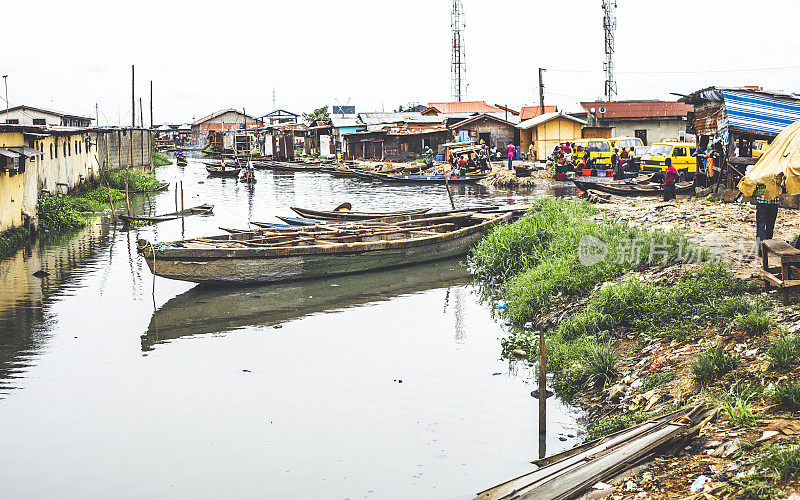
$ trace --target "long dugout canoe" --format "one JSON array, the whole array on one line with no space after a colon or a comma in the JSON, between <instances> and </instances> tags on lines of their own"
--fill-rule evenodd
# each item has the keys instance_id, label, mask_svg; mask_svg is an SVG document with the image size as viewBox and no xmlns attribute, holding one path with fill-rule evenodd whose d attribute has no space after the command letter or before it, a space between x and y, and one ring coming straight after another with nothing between
<instances>
[{"instance_id":1,"label":"long dugout canoe","mask_svg":"<svg viewBox=\"0 0 800 500\"><path fill-rule=\"evenodd\" d=\"M339 238L341 242L316 240L312 237L310 244L283 242L272 244L259 244L267 230L242 232L170 243L151 243L145 239L137 241L137 248L154 274L166 278L208 284L264 283L309 279L384 269L438 260L463 255L493 227L512 218L512 213L496 214L465 213L446 217L419 219L409 216L407 221L382 227L360 236ZM298 230L282 230L292 237L308 229L298 228ZM454 230L435 232L434 228L443 228L453 226ZM420 227L427 224L430 230Z\"/></svg>"},{"instance_id":2,"label":"long dugout canoe","mask_svg":"<svg viewBox=\"0 0 800 500\"><path fill-rule=\"evenodd\" d=\"M362 220L403 215L408 215L421 214L430 211L430 207L426 208L404 210L393 212L366 212L344 211L322 211L297 207L289 207L295 212L302 217L311 219L334 220Z\"/></svg>"}]
</instances>

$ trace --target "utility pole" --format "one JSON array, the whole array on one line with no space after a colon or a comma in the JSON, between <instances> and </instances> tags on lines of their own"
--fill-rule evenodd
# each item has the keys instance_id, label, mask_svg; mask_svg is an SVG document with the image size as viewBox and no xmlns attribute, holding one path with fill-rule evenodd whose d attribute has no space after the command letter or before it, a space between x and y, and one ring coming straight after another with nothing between
<instances>
[{"instance_id":1,"label":"utility pole","mask_svg":"<svg viewBox=\"0 0 800 500\"><path fill-rule=\"evenodd\" d=\"M616 26L615 8L617 7L616 0L602 0L602 7L604 12L603 23L605 43L605 56L604 69L606 76L604 94L609 102L613 101L617 91L617 87L615 79L614 59L615 47L614 39Z\"/></svg>"},{"instance_id":2,"label":"utility pole","mask_svg":"<svg viewBox=\"0 0 800 500\"><path fill-rule=\"evenodd\" d=\"M544 115L545 113L544 94L543 73L546 69L540 67L538 75L539 75L539 91L540 111L540 115Z\"/></svg>"},{"instance_id":3,"label":"utility pole","mask_svg":"<svg viewBox=\"0 0 800 500\"><path fill-rule=\"evenodd\" d=\"M453 4L451 16L452 44L451 69L451 78L452 96L455 101L461 102L465 95L466 88L465 73L466 69L465 52L462 33L465 29L465 23L463 11L463 0L453 0Z\"/></svg>"},{"instance_id":4,"label":"utility pole","mask_svg":"<svg viewBox=\"0 0 800 500\"><path fill-rule=\"evenodd\" d=\"M142 99L140 96L139 101L140 121L140 128L144 129L143 120L143 108Z\"/></svg>"},{"instance_id":5,"label":"utility pole","mask_svg":"<svg viewBox=\"0 0 800 500\"><path fill-rule=\"evenodd\" d=\"M5 122L8 123L9 115L9 106L7 88L7 81L8 75L3 75L5 90L6 113L5 118Z\"/></svg>"},{"instance_id":6,"label":"utility pole","mask_svg":"<svg viewBox=\"0 0 800 500\"><path fill-rule=\"evenodd\" d=\"M277 109L276 102L276 91L274 86L272 89L272 105L273 111Z\"/></svg>"},{"instance_id":7,"label":"utility pole","mask_svg":"<svg viewBox=\"0 0 800 500\"><path fill-rule=\"evenodd\" d=\"M96 127L99 127L99 107L97 103L96 102L95 108L96 106Z\"/></svg>"},{"instance_id":8,"label":"utility pole","mask_svg":"<svg viewBox=\"0 0 800 500\"><path fill-rule=\"evenodd\" d=\"M150 128L152 129L154 124L153 119L153 82L151 79L150 84Z\"/></svg>"}]
</instances>

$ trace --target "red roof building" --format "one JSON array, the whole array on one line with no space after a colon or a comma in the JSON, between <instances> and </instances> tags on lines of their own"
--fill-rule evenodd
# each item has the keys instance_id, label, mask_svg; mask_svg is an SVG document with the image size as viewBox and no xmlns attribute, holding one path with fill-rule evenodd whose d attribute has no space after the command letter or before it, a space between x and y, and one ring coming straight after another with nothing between
<instances>
[{"instance_id":1,"label":"red roof building","mask_svg":"<svg viewBox=\"0 0 800 500\"><path fill-rule=\"evenodd\" d=\"M504 111L500 107L488 104L484 101L463 101L459 102L429 102L427 110L423 111L423 114L428 114L434 110L439 113L445 114L458 113L482 113L497 112Z\"/></svg>"},{"instance_id":2,"label":"red roof building","mask_svg":"<svg viewBox=\"0 0 800 500\"><path fill-rule=\"evenodd\" d=\"M587 114L588 128L603 129L609 130L612 137L639 137L645 145L666 141L694 141L694 136L686 132L687 114L693 111L693 106L681 102L650 100L632 100L609 102L598 101L581 103Z\"/></svg>"}]
</instances>

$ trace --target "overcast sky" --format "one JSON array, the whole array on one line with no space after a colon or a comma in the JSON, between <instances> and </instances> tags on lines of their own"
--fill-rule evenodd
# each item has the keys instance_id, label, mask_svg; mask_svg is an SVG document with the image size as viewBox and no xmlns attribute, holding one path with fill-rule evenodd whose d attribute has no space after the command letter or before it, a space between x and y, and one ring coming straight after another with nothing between
<instances>
[{"instance_id":1,"label":"overcast sky","mask_svg":"<svg viewBox=\"0 0 800 500\"><path fill-rule=\"evenodd\" d=\"M259 115L271 111L273 87L280 107L299 113L327 104L354 104L359 112L389 110L411 102L450 100L450 0L358 1L165 1L109 2L41 0L33 3L3 2L4 51L0 51L0 74L7 74L10 105L27 104L94 116L95 102L100 106L100 124L130 123L130 65L136 65L136 95L143 98L146 125L149 121L149 81L154 80L155 123L191 121L220 108L235 107ZM669 92L687 93L705 86L758 84L770 89L800 91L800 37L796 36L800 6L793 1L685 0L618 0L616 58L619 99L676 99ZM538 67L545 67L545 101L567 111L580 110L579 101L603 97L604 61L601 0L491 0L464 0L466 20L467 99L516 106L538 103Z\"/></svg>"}]
</instances>

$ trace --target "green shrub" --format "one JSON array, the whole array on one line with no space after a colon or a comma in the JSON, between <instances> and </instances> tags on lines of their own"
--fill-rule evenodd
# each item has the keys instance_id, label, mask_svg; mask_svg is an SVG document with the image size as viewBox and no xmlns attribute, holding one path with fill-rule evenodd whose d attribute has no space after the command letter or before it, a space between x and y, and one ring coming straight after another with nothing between
<instances>
[{"instance_id":1,"label":"green shrub","mask_svg":"<svg viewBox=\"0 0 800 500\"><path fill-rule=\"evenodd\" d=\"M785 381L777 385L774 390L772 397L776 404L785 409L793 411L800 410L800 382Z\"/></svg>"},{"instance_id":2,"label":"green shrub","mask_svg":"<svg viewBox=\"0 0 800 500\"><path fill-rule=\"evenodd\" d=\"M675 372L654 372L649 375L644 381L640 391L646 392L651 390L656 387L670 382L675 379L676 375Z\"/></svg>"},{"instance_id":3,"label":"green shrub","mask_svg":"<svg viewBox=\"0 0 800 500\"><path fill-rule=\"evenodd\" d=\"M691 369L695 380L704 385L712 382L717 378L726 374L735 369L739 362L739 358L726 352L722 346L716 345L701 353L691 365Z\"/></svg>"},{"instance_id":4,"label":"green shrub","mask_svg":"<svg viewBox=\"0 0 800 500\"><path fill-rule=\"evenodd\" d=\"M104 205L109 203L109 192L110 192L112 201L120 201L125 199L125 194L115 189L109 189L105 186L99 186L91 190L80 194L79 197L89 199Z\"/></svg>"},{"instance_id":5,"label":"green shrub","mask_svg":"<svg viewBox=\"0 0 800 500\"><path fill-rule=\"evenodd\" d=\"M166 166L172 164L172 162L165 154L158 152L154 152L152 156L153 165L156 167Z\"/></svg>"},{"instance_id":6,"label":"green shrub","mask_svg":"<svg viewBox=\"0 0 800 500\"><path fill-rule=\"evenodd\" d=\"M750 335L761 335L767 333L774 326L774 322L769 313L752 310L744 314L737 315L734 321L734 324L736 328Z\"/></svg>"},{"instance_id":7,"label":"green shrub","mask_svg":"<svg viewBox=\"0 0 800 500\"><path fill-rule=\"evenodd\" d=\"M764 451L756 458L756 465L774 477L784 480L796 476L800 470L800 445L784 446L780 446L766 445Z\"/></svg>"},{"instance_id":8,"label":"green shrub","mask_svg":"<svg viewBox=\"0 0 800 500\"><path fill-rule=\"evenodd\" d=\"M784 370L792 366L800 355L800 339L795 335L780 335L773 340L767 351L767 357L769 361L769 368L777 370Z\"/></svg>"},{"instance_id":9,"label":"green shrub","mask_svg":"<svg viewBox=\"0 0 800 500\"><path fill-rule=\"evenodd\" d=\"M128 181L129 191L151 191L159 187L160 183L153 174L132 170L128 171ZM110 172L107 174L109 186L124 193L125 187L126 171L123 169Z\"/></svg>"},{"instance_id":10,"label":"green shrub","mask_svg":"<svg viewBox=\"0 0 800 500\"><path fill-rule=\"evenodd\" d=\"M58 231L76 228L84 227L87 221L76 209L70 197L61 197L50 195L40 195L38 200L39 206L39 229L46 231Z\"/></svg>"},{"instance_id":11,"label":"green shrub","mask_svg":"<svg viewBox=\"0 0 800 500\"><path fill-rule=\"evenodd\" d=\"M28 240L29 236L29 231L23 227L19 227L15 228L9 229L0 234L0 258L2 258L12 254Z\"/></svg>"}]
</instances>

